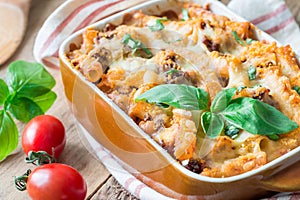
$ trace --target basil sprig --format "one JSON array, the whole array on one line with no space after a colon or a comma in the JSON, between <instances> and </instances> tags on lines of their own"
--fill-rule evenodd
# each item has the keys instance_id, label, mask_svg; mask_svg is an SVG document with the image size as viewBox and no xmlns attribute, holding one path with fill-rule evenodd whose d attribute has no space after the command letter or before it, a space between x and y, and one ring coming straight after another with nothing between
<instances>
[{"instance_id":1,"label":"basil sprig","mask_svg":"<svg viewBox=\"0 0 300 200\"><path fill-rule=\"evenodd\" d=\"M160 106L171 106L178 108L189 110L203 110L201 117L201 126L208 137L213 138L217 137L223 132L225 127L225 134L236 136L240 129L243 129L253 134L265 135L272 139L278 139L278 134L284 134L298 128L298 124L288 118L274 107L258 100L247 97L243 97L232 99L237 89L233 88L225 89L219 92L213 100L209 109L209 100L207 92L201 89L196 87L178 84L163 84L155 87L147 91L136 98L135 101L145 101L149 103L154 103Z\"/></svg>"},{"instance_id":2,"label":"basil sprig","mask_svg":"<svg viewBox=\"0 0 300 200\"><path fill-rule=\"evenodd\" d=\"M221 91L216 95L211 104L210 110L205 111L202 115L201 118L201 123L202 127L204 127L204 123L209 128L204 128L203 129L206 134L209 138L214 138L220 135L222 132L224 128L225 123L224 123L224 119L221 113L228 107L231 101L233 96L235 95L236 89L234 88L230 88ZM210 115L214 118L208 119L210 118L206 118L207 115ZM228 122L225 119L225 121L227 124Z\"/></svg>"},{"instance_id":3,"label":"basil sprig","mask_svg":"<svg viewBox=\"0 0 300 200\"><path fill-rule=\"evenodd\" d=\"M17 147L18 141L18 132L17 127L12 117L22 122L27 122L36 116L44 114L49 109L56 99L56 94L51 90L55 84L55 80L44 68L41 64L22 61L16 61L9 65L6 77L8 85L6 84L4 80L0 79L0 161L4 159L8 155Z\"/></svg>"},{"instance_id":4,"label":"basil sprig","mask_svg":"<svg viewBox=\"0 0 300 200\"><path fill-rule=\"evenodd\" d=\"M138 49L142 49L146 54L148 58L151 58L153 56L152 53L141 41L133 39L130 34L125 34L123 37L121 42L124 44L125 44L132 49L132 54L134 55Z\"/></svg>"},{"instance_id":5,"label":"basil sprig","mask_svg":"<svg viewBox=\"0 0 300 200\"><path fill-rule=\"evenodd\" d=\"M162 21L166 21L169 19L165 18L159 18L161 19L156 19L155 24L150 26L149 25L149 29L153 32L160 31L158 30L163 30L165 27L162 22Z\"/></svg>"}]
</instances>

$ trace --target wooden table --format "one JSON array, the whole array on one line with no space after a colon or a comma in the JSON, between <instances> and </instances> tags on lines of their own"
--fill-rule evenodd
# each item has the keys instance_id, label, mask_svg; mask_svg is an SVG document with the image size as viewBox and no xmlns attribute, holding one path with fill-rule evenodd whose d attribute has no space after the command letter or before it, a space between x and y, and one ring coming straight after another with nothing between
<instances>
[{"instance_id":1,"label":"wooden table","mask_svg":"<svg viewBox=\"0 0 300 200\"><path fill-rule=\"evenodd\" d=\"M77 130L74 124L74 119L71 114L64 96L61 78L60 71L56 69L48 69L55 78L57 82L54 91L58 94L58 98L48 113L58 117L64 123L67 134L67 143L66 148L59 161L70 165L79 170L87 182L88 190L87 199L97 200L100 199L137 199L121 187L104 167L100 161L98 160L87 150L86 145L81 135ZM21 59L28 61L34 61L32 50L36 34L38 32L44 21L64 0L32 0L27 30L25 37L20 47L11 59L0 67L0 77L3 78L6 72L7 67L12 61ZM20 192L15 189L13 183L13 178L14 176L23 174L28 168L33 168L32 166L27 164L23 161L25 157L19 144L18 149L4 161L0 163L0 199L7 200L23 200L30 199L26 192ZM300 4L299 0L286 0L288 6L294 15L298 24L300 21ZM25 124L17 123L19 131L20 133L23 129ZM223 2L228 2L228 0L223 0Z\"/></svg>"}]
</instances>

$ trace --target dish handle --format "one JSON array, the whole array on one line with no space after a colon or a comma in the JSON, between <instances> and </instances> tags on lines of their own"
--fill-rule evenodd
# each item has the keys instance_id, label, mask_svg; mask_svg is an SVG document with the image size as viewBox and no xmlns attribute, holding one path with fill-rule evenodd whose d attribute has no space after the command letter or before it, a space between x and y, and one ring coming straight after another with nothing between
<instances>
[{"instance_id":1,"label":"dish handle","mask_svg":"<svg viewBox=\"0 0 300 200\"><path fill-rule=\"evenodd\" d=\"M271 176L261 180L261 184L267 189L271 191L280 192L290 192L299 191L300 189L300 161L297 161L297 162L275 174Z\"/></svg>"}]
</instances>

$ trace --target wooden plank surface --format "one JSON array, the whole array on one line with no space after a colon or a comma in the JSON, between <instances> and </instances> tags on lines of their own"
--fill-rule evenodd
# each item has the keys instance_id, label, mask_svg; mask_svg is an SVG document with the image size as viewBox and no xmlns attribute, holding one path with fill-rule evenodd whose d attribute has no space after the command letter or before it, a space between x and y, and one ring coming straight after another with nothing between
<instances>
[{"instance_id":1,"label":"wooden plank surface","mask_svg":"<svg viewBox=\"0 0 300 200\"><path fill-rule=\"evenodd\" d=\"M70 112L65 98L63 92L60 72L56 69L49 69L57 81L54 91L58 94L58 99L48 113L56 116L62 120L67 130L67 143L66 148L61 157L60 162L68 164L79 170L87 182L88 188L88 192L87 199L97 200L108 199L137 199L120 186L117 182L108 172L89 150L87 150L85 141L76 127L74 118ZM34 61L32 52L35 36L45 20L64 0L32 0L26 35L21 45L11 59L0 67L0 78L4 78L8 64L13 61L21 59L28 61ZM29 168L33 168L32 166L28 165L23 162L24 156L20 146L15 152L4 161L0 163L0 200L27 200L29 198L26 192L18 192L13 185L13 176L22 174ZM287 4L299 24L300 22L300 0L286 0ZM20 132L23 129L24 125L20 123L17 123ZM224 2L228 2L228 0L223 0Z\"/></svg>"},{"instance_id":2,"label":"wooden plank surface","mask_svg":"<svg viewBox=\"0 0 300 200\"><path fill-rule=\"evenodd\" d=\"M83 138L76 128L75 120L69 110L63 91L63 87L61 79L60 71L56 69L48 69L55 78L57 83L54 90L57 94L58 98L48 113L58 117L63 122L66 129L67 137L67 142L66 147L59 161L70 165L77 169L82 174L86 181L88 186L88 195L93 194L100 184L104 182L109 175L108 171L103 167L102 163L93 156L86 148ZM53 11L57 7L62 4L65 0L33 0L32 2L26 35L21 45L14 56L10 60L0 67L0 77L3 78L8 64L13 61L21 59L28 61L34 61L32 52L35 36L45 20ZM34 167L25 163L24 160L25 157L20 146L15 153L16 154L10 156L4 161L0 163L0 200L25 200L30 199L27 194L27 192L20 192L15 189L13 183L13 177L17 175L22 175L29 168L33 169ZM18 122L19 131L23 129L24 125Z\"/></svg>"}]
</instances>

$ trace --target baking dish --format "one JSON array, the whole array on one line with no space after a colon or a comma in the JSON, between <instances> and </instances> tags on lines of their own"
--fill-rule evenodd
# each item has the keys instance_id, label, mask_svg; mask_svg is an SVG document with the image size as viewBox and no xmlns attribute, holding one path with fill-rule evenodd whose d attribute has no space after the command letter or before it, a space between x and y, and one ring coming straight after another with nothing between
<instances>
[{"instance_id":1,"label":"baking dish","mask_svg":"<svg viewBox=\"0 0 300 200\"><path fill-rule=\"evenodd\" d=\"M80 31L66 40L61 47L59 54L61 61L61 71L67 99L69 100L72 111L78 120L83 126L95 139L127 165L134 169L131 173L136 173L138 178L140 173L158 183L157 185L149 185L164 195L176 198L183 198L188 196L192 196L204 199L235 199L261 197L273 191L292 191L300 189L300 180L297 179L297 173L299 147L255 170L239 175L227 178L213 178L201 176L190 172L180 165L144 132L118 107L103 93L94 85L86 80L83 75L71 67L66 58L65 54L70 51L70 47L75 44L79 46L81 39L80 35L84 31ZM143 10L143 12L154 14L159 14L166 9L173 9L178 12L179 8L176 1L150 1L96 23L92 27L100 28L110 21L116 24L120 23L125 12L133 10ZM200 0L195 2L201 5L208 2L211 2L211 10L216 13L225 15L232 19L239 21L243 20L231 12L222 4L216 1L208 1ZM261 31L257 30L256 34L258 39L265 39L272 41L273 39Z\"/></svg>"}]
</instances>

